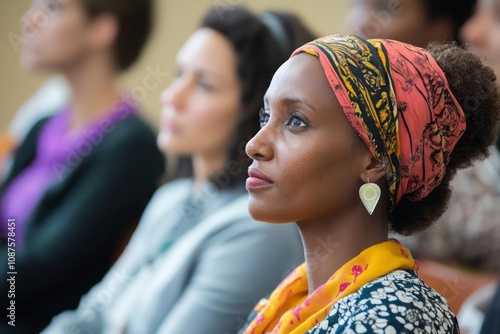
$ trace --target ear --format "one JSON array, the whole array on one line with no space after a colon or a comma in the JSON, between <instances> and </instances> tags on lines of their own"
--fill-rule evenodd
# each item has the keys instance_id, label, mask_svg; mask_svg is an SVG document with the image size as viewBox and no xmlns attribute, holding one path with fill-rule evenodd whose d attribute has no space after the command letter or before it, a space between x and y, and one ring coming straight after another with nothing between
<instances>
[{"instance_id":1,"label":"ear","mask_svg":"<svg viewBox=\"0 0 500 334\"><path fill-rule=\"evenodd\" d=\"M371 152L365 159L364 169L360 175L360 177L364 183L368 182L368 181L372 183L376 183L380 180L386 177L386 165L379 160L371 155Z\"/></svg>"},{"instance_id":2,"label":"ear","mask_svg":"<svg viewBox=\"0 0 500 334\"><path fill-rule=\"evenodd\" d=\"M112 46L115 42L118 35L119 29L119 25L117 20L115 16L111 14L103 13L94 18L90 24L89 37L89 41L92 46L97 49L103 49Z\"/></svg>"}]
</instances>

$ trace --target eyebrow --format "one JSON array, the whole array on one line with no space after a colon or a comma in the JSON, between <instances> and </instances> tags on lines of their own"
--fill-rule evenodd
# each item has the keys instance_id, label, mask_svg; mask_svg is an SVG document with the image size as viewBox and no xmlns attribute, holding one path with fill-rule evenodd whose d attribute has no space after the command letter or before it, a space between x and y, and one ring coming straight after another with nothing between
<instances>
[{"instance_id":1,"label":"eyebrow","mask_svg":"<svg viewBox=\"0 0 500 334\"><path fill-rule=\"evenodd\" d=\"M316 110L306 99L300 98L293 98L285 97L287 98L283 98L280 102L286 105L287 106L295 104L302 104L306 106L314 111L316 111ZM269 104L267 96L263 98L265 99L264 100L265 104Z\"/></svg>"},{"instance_id":2,"label":"eyebrow","mask_svg":"<svg viewBox=\"0 0 500 334\"><path fill-rule=\"evenodd\" d=\"M190 68L194 73L217 78L224 81L228 80L223 75L204 66L197 66L199 67ZM185 63L184 63L180 61L176 61L176 70L182 69L185 68Z\"/></svg>"}]
</instances>

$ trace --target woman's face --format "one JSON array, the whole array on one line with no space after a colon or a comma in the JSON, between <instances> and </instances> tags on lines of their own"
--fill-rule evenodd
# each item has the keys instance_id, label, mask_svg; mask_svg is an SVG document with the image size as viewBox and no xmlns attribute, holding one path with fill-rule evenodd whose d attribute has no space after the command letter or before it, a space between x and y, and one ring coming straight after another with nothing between
<instances>
[{"instance_id":1,"label":"woman's face","mask_svg":"<svg viewBox=\"0 0 500 334\"><path fill-rule=\"evenodd\" d=\"M392 39L418 46L425 47L431 40L444 40L448 37L449 32L438 29L432 25L427 16L426 9L422 1L404 0L353 0L355 1L348 15L348 21L354 33L364 38L377 38Z\"/></svg>"},{"instance_id":2,"label":"woman's face","mask_svg":"<svg viewBox=\"0 0 500 334\"><path fill-rule=\"evenodd\" d=\"M88 49L88 34L90 23L82 6L79 1L73 0L34 0L32 5L24 15L22 19L23 42L21 54L21 62L24 67L32 69L40 69L59 70L71 65L86 53Z\"/></svg>"},{"instance_id":3,"label":"woman's face","mask_svg":"<svg viewBox=\"0 0 500 334\"><path fill-rule=\"evenodd\" d=\"M329 85L319 62L315 57L305 54L299 54L282 65L275 75L265 96L265 114L261 120L261 131L247 144L246 152L254 161L249 170L247 188L250 194L249 211L254 219L264 221L277 223L325 218L352 210L354 205L359 205L358 190L362 183L360 176L364 159L371 156L348 122Z\"/></svg>"},{"instance_id":4,"label":"woman's face","mask_svg":"<svg viewBox=\"0 0 500 334\"><path fill-rule=\"evenodd\" d=\"M229 41L222 34L207 28L202 28L193 34L178 53L177 58L177 77L169 87L162 94L163 109L158 144L163 150L170 153L187 155L194 154L225 154L230 140L234 133L240 109L241 89L237 71L238 58Z\"/></svg>"},{"instance_id":5,"label":"woman's face","mask_svg":"<svg viewBox=\"0 0 500 334\"><path fill-rule=\"evenodd\" d=\"M486 57L487 61L499 77L500 75L500 0L480 0L476 8L475 14L464 26L461 32L462 37L465 42L469 43L471 48L477 53Z\"/></svg>"}]
</instances>

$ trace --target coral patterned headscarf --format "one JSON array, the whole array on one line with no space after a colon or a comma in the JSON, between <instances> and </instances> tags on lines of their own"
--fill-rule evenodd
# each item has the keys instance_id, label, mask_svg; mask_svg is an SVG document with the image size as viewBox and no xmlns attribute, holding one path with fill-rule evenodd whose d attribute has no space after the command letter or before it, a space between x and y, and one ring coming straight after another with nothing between
<instances>
[{"instance_id":1,"label":"coral patterned headscarf","mask_svg":"<svg viewBox=\"0 0 500 334\"><path fill-rule=\"evenodd\" d=\"M426 50L396 41L386 40L364 40L355 36L332 35L318 39L297 49L292 56L305 52L318 58L331 87L339 102L349 122L376 158L387 165L388 169L387 177L391 210L404 197L415 202L426 196L441 183L453 149L466 128L464 113L451 91L444 73L430 54Z\"/></svg>"},{"instance_id":2,"label":"coral patterned headscarf","mask_svg":"<svg viewBox=\"0 0 500 334\"><path fill-rule=\"evenodd\" d=\"M292 56L305 52L318 58L326 76L349 122L376 158L385 163L389 169L387 177L391 209L404 197L416 202L428 195L442 180L453 149L465 130L465 117L461 108L450 90L446 77L430 54L423 49L395 41L383 40L364 40L355 36L345 36L333 35L316 40L296 50ZM305 265L298 267L279 285L269 298L256 306L256 316L245 330L245 334L279 333L301 334L314 327L326 317L331 307L340 299L359 290L363 286L375 279L396 270L407 270L416 269L417 265L408 251L394 239L368 248L337 270L327 282L309 295L306 269Z\"/></svg>"}]
</instances>

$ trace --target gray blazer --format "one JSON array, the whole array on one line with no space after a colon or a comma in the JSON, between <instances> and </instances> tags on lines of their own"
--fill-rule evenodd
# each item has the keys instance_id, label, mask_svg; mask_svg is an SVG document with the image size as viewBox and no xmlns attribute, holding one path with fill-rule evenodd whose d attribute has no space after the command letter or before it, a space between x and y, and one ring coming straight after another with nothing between
<instances>
[{"instance_id":1,"label":"gray blazer","mask_svg":"<svg viewBox=\"0 0 500 334\"><path fill-rule=\"evenodd\" d=\"M192 181L184 180L170 183L159 189L148 206L138 228L124 253L100 283L93 287L89 293L83 297L77 310L64 312L55 317L43 333L116 333L215 334L236 333L260 298L270 294L280 281L293 269L303 261L303 251L299 235L295 225L275 225L252 221L247 209L248 197L244 189L233 189L219 190L208 186L196 200L191 199Z\"/></svg>"}]
</instances>

